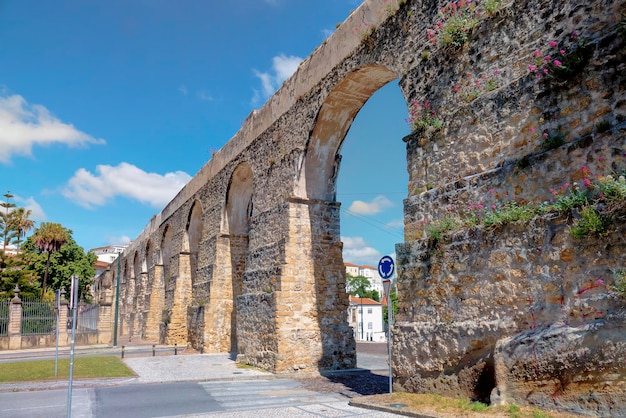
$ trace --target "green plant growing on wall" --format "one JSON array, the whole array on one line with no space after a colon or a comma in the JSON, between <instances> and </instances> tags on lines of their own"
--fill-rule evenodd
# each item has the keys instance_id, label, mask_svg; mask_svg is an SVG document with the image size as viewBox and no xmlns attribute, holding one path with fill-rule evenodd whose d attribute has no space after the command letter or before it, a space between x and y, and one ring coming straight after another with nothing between
<instances>
[{"instance_id":1,"label":"green plant growing on wall","mask_svg":"<svg viewBox=\"0 0 626 418\"><path fill-rule=\"evenodd\" d=\"M487 15L492 16L496 15L498 12L502 10L504 3L503 5L503 0L485 0L483 4L484 9Z\"/></svg>"},{"instance_id":2,"label":"green plant growing on wall","mask_svg":"<svg viewBox=\"0 0 626 418\"><path fill-rule=\"evenodd\" d=\"M470 72L466 73L461 79L453 88L454 91L463 101L468 103L476 99L485 93L490 92L498 88L500 84L499 80L497 78L500 74L500 70L496 69L490 77L485 74L476 75Z\"/></svg>"},{"instance_id":3,"label":"green plant growing on wall","mask_svg":"<svg viewBox=\"0 0 626 418\"><path fill-rule=\"evenodd\" d=\"M449 46L456 49L460 48L468 41L471 30L478 25L478 18L475 11L476 7L476 3L463 0L449 3L439 10L439 20L432 29L427 29L427 37L433 44L445 47Z\"/></svg>"},{"instance_id":4,"label":"green plant growing on wall","mask_svg":"<svg viewBox=\"0 0 626 418\"><path fill-rule=\"evenodd\" d=\"M554 198L549 201L539 202L529 202L521 200L497 201L488 208L481 203L469 205L469 213L465 212L462 216L447 215L443 219L429 223L423 220L420 224L422 229L435 244L451 232L463 228L470 228L483 227L489 229L500 227L510 223L521 222L527 222L536 216L549 213L565 213L581 207L579 217L570 229L570 234L575 238L579 239L589 236L603 237L607 235L614 218L615 211L619 208L623 208L626 203L626 174L617 174L597 177L593 180L592 174L587 167L582 167L581 172L584 180L582 188L576 182L572 185L566 183L556 190L549 189Z\"/></svg>"},{"instance_id":5,"label":"green plant growing on wall","mask_svg":"<svg viewBox=\"0 0 626 418\"><path fill-rule=\"evenodd\" d=\"M602 237L608 235L608 227L610 224L607 219L599 214L593 206L586 206L581 209L580 215L580 219L576 220L570 229L570 233L574 238L579 239L592 235L598 237Z\"/></svg>"},{"instance_id":6,"label":"green plant growing on wall","mask_svg":"<svg viewBox=\"0 0 626 418\"><path fill-rule=\"evenodd\" d=\"M566 136L561 130L560 126L557 130L552 132L548 130L544 130L541 136L542 140L542 147L541 145L542 150L546 151L558 148L566 142Z\"/></svg>"},{"instance_id":7,"label":"green plant growing on wall","mask_svg":"<svg viewBox=\"0 0 626 418\"><path fill-rule=\"evenodd\" d=\"M371 36L376 29L376 25L368 23L362 22L352 29L352 33L358 35L362 43L369 44Z\"/></svg>"},{"instance_id":8,"label":"green plant growing on wall","mask_svg":"<svg viewBox=\"0 0 626 418\"><path fill-rule=\"evenodd\" d=\"M462 222L461 222L456 218L448 216L438 222L428 225L427 229L428 235L433 241L438 242L444 237L446 233L451 232L457 230L462 226Z\"/></svg>"},{"instance_id":9,"label":"green plant growing on wall","mask_svg":"<svg viewBox=\"0 0 626 418\"><path fill-rule=\"evenodd\" d=\"M626 297L626 268L621 268L617 269L612 269L612 273L615 279L614 285L610 287L610 291L611 290L615 292L622 297Z\"/></svg>"}]
</instances>

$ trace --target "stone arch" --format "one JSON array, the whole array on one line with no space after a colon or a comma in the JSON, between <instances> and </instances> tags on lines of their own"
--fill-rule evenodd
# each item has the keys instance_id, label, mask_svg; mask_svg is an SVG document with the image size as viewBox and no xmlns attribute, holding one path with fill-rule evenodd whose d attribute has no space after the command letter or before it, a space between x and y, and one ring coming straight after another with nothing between
<instances>
[{"instance_id":1,"label":"stone arch","mask_svg":"<svg viewBox=\"0 0 626 418\"><path fill-rule=\"evenodd\" d=\"M395 72L381 65L366 65L350 73L340 82L336 86L328 96L322 105L315 122L306 150L303 164L300 170L296 187L294 193L296 197L332 202L336 201L336 182L341 158L339 152L344 139L358 112L367 101L378 89L399 76Z\"/></svg>"},{"instance_id":2,"label":"stone arch","mask_svg":"<svg viewBox=\"0 0 626 418\"><path fill-rule=\"evenodd\" d=\"M280 348L280 352L299 351L314 353L310 359L318 358L316 366L320 369L342 369L356 366L356 343L346 315L349 304L346 287L339 223L340 206L336 201L336 187L341 157L339 153L346 135L356 116L363 106L379 88L399 77L393 70L380 65L366 65L349 73L334 87L321 106L307 144L294 191L296 198L289 202L289 229L298 233L298 238L287 244L285 258L290 261L283 273L282 285L277 306L300 304L301 318L308 312L316 312L314 321L283 326L280 309L277 314L278 333L284 341L304 328L313 335L319 335L319 341L313 338ZM315 296L307 300L301 298L303 288ZM290 283L290 277L296 278L296 285ZM296 316L296 313L289 312L285 314Z\"/></svg>"},{"instance_id":3,"label":"stone arch","mask_svg":"<svg viewBox=\"0 0 626 418\"><path fill-rule=\"evenodd\" d=\"M125 260L123 269L121 273L120 282L123 292L122 301L123 311L121 315L122 319L119 333L122 335L128 334L132 329L134 316L134 312L136 309L134 302L134 294L135 290L134 279L129 272L128 260Z\"/></svg>"},{"instance_id":4,"label":"stone arch","mask_svg":"<svg viewBox=\"0 0 626 418\"><path fill-rule=\"evenodd\" d=\"M205 314L205 333L204 340L208 350L214 352L226 352L239 353L241 349L238 334L238 298L243 294L243 278L246 267L248 251L250 225L253 209L253 173L250 165L244 162L239 164L232 173L227 190L224 208L222 213L221 232L218 238L216 249L216 258L213 281L211 289L210 304Z\"/></svg>"},{"instance_id":5,"label":"stone arch","mask_svg":"<svg viewBox=\"0 0 626 418\"><path fill-rule=\"evenodd\" d=\"M163 319L164 303L163 269L160 260L160 250L155 257L152 241L148 240L145 245L144 256L141 263L142 274L146 275L146 280L148 284L149 293L146 297L150 300L146 304L149 308L145 320L144 338L151 342L160 342L160 333L161 323Z\"/></svg>"},{"instance_id":6,"label":"stone arch","mask_svg":"<svg viewBox=\"0 0 626 418\"><path fill-rule=\"evenodd\" d=\"M183 239L182 252L197 253L202 234L202 219L203 211L201 202L199 200L195 200L188 214L186 228Z\"/></svg>"},{"instance_id":7,"label":"stone arch","mask_svg":"<svg viewBox=\"0 0 626 418\"><path fill-rule=\"evenodd\" d=\"M183 240L183 248L182 253L189 253L190 281L190 286L194 284L196 281L198 266L198 256L200 243L202 239L202 235L203 223L202 224L203 210L200 200L196 200L193 204L188 216L185 234Z\"/></svg>"},{"instance_id":8,"label":"stone arch","mask_svg":"<svg viewBox=\"0 0 626 418\"><path fill-rule=\"evenodd\" d=\"M226 201L225 214L223 217L222 231L232 235L243 236L247 236L249 231L250 219L252 215L253 207L253 200L252 196L253 186L253 173L249 163L242 163L237 166L232 175L229 184Z\"/></svg>"},{"instance_id":9,"label":"stone arch","mask_svg":"<svg viewBox=\"0 0 626 418\"><path fill-rule=\"evenodd\" d=\"M167 343L168 330L171 319L171 309L166 308L166 290L168 285L175 273L172 268L173 246L173 229L168 223L163 230L158 256L160 262L161 278L160 282L155 281L155 288L158 288L162 292L161 305L162 318L161 318L159 330L159 341L162 343Z\"/></svg>"},{"instance_id":10,"label":"stone arch","mask_svg":"<svg viewBox=\"0 0 626 418\"><path fill-rule=\"evenodd\" d=\"M172 273L171 268L172 264L173 248L173 229L170 225L166 225L161 239L161 244L159 253L160 263L163 267L164 277L165 283L171 277Z\"/></svg>"},{"instance_id":11,"label":"stone arch","mask_svg":"<svg viewBox=\"0 0 626 418\"><path fill-rule=\"evenodd\" d=\"M190 341L189 330L189 309L192 303L192 289L197 270L198 250L202 232L202 208L199 201L195 199L189 212L182 240L182 247L178 257L178 269L174 286L174 294L169 325L167 335L167 340L169 344L186 344Z\"/></svg>"},{"instance_id":12,"label":"stone arch","mask_svg":"<svg viewBox=\"0 0 626 418\"><path fill-rule=\"evenodd\" d=\"M145 307L145 293L146 289L144 277L145 277L141 269L139 254L135 252L132 260L132 264L130 268L131 274L133 278L135 289L135 299L137 308L135 314L134 328L131 331L131 335L142 335L141 331L143 322L143 316Z\"/></svg>"}]
</instances>

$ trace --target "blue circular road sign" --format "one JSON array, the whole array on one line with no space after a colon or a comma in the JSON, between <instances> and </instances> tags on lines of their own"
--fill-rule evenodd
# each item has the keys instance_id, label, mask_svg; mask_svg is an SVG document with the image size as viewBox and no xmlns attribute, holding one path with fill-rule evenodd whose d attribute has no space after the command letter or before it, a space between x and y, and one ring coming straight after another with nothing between
<instances>
[{"instance_id":1,"label":"blue circular road sign","mask_svg":"<svg viewBox=\"0 0 626 418\"><path fill-rule=\"evenodd\" d=\"M393 259L389 256L383 256L380 260L378 266L378 272L381 278L386 279L391 278L394 272L394 268L395 268Z\"/></svg>"}]
</instances>

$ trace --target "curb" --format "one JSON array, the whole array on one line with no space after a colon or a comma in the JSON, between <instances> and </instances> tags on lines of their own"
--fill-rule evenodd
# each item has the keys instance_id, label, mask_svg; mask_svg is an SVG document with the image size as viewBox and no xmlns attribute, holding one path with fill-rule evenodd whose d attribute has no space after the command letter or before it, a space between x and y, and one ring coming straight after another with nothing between
<instances>
[{"instance_id":1,"label":"curb","mask_svg":"<svg viewBox=\"0 0 626 418\"><path fill-rule=\"evenodd\" d=\"M438 418L437 416L429 415L422 414L408 411L404 411L401 409L388 406L375 405L352 400L347 403L351 406L371 410L382 412L385 412L397 415L412 417L417 418Z\"/></svg>"}]
</instances>

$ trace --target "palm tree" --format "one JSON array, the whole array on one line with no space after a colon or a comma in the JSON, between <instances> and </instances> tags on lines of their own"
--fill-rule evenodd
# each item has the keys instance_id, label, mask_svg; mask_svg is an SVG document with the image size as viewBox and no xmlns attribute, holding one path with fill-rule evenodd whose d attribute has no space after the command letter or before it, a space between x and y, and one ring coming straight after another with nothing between
<instances>
[{"instance_id":1,"label":"palm tree","mask_svg":"<svg viewBox=\"0 0 626 418\"><path fill-rule=\"evenodd\" d=\"M46 284L48 275L51 253L58 252L63 245L70 239L70 234L62 225L57 223L43 222L35 232L33 236L35 244L42 252L48 252L46 266L42 286L42 299L45 292Z\"/></svg>"},{"instance_id":2,"label":"palm tree","mask_svg":"<svg viewBox=\"0 0 626 418\"><path fill-rule=\"evenodd\" d=\"M29 218L32 212L31 210L21 207L12 211L10 215L10 222L11 228L15 231L15 235L17 240L17 254L19 254L20 244L21 238L25 236L27 232L31 230L34 226L34 222Z\"/></svg>"}]
</instances>

